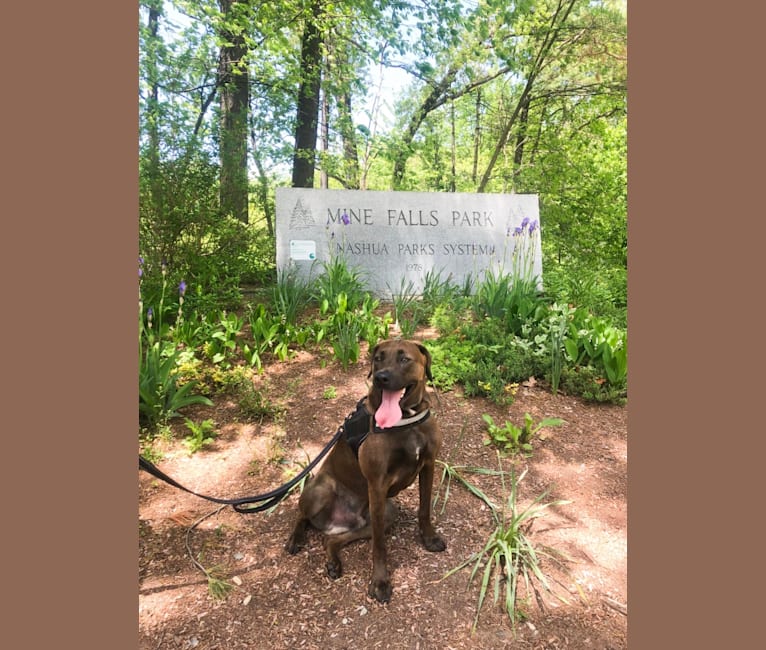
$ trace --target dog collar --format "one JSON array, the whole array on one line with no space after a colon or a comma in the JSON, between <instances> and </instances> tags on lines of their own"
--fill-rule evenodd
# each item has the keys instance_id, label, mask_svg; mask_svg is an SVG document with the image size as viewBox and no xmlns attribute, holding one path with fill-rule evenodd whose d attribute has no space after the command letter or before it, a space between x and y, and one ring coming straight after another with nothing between
<instances>
[{"instance_id":1,"label":"dog collar","mask_svg":"<svg viewBox=\"0 0 766 650\"><path fill-rule=\"evenodd\" d=\"M373 433L385 433L394 430L408 427L426 421L430 416L430 409L427 409L411 417L401 419L393 426L385 428L380 428L374 422L374 415L373 418Z\"/></svg>"},{"instance_id":2,"label":"dog collar","mask_svg":"<svg viewBox=\"0 0 766 650\"><path fill-rule=\"evenodd\" d=\"M357 458L359 449L369 433L385 433L409 427L426 421L430 416L430 408L409 417L400 419L394 426L383 429L378 427L374 421L374 415L369 414L364 405L366 397L358 402L355 411L347 416L342 426L345 440Z\"/></svg>"}]
</instances>

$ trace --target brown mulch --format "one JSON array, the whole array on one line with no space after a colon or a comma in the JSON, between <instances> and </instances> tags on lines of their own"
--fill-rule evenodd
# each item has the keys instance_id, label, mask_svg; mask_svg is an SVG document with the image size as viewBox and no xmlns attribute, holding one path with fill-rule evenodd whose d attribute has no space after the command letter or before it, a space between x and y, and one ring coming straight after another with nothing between
<instances>
[{"instance_id":1,"label":"brown mulch","mask_svg":"<svg viewBox=\"0 0 766 650\"><path fill-rule=\"evenodd\" d=\"M495 527L488 507L454 482L445 505L442 486L435 522L449 545L444 553L429 553L416 540L417 487L408 488L396 498L400 516L387 541L394 592L391 602L383 606L366 596L371 562L368 541L355 542L341 551L344 573L336 582L326 577L320 535L311 533L306 548L294 557L282 550L294 521L297 498L293 493L270 514L241 514L195 497L139 471L139 632L141 649L330 648L456 649L461 648L589 648L614 649L627 648L627 407L589 403L534 385L520 386L513 403L505 408L480 398L466 398L460 390L440 393L435 410L445 437L440 459L459 465L496 469L499 463L494 447L483 444L486 427L480 416L487 412L498 422L522 423L525 411L537 421L545 417L563 417L565 425L542 430L531 455L502 458L503 468L528 471L520 486L520 501L525 505L549 489L547 500L562 499L571 503L551 508L546 516L536 520L528 535L535 544L565 552L569 559L563 566L543 557L540 564L555 593L526 594L522 606L525 618L514 628L490 591L482 608L476 630L472 632L479 592L478 582L469 583L470 568L444 579L444 574L483 546ZM185 486L201 493L228 498L262 493L276 487L317 454L366 390L367 360L345 371L327 357L301 351L289 362L269 364L254 382L270 399L284 407L284 415L275 420L243 421L235 404L219 399L214 407L198 407L186 413L196 421L213 417L219 433L214 444L190 456L180 439L188 433L182 423L174 426L177 437L154 444L164 455L158 466ZM233 585L225 600L211 598L206 579L186 550L187 539L195 559ZM466 474L499 505L505 498L499 477ZM336 388L337 397L322 396L330 385Z\"/></svg>"}]
</instances>

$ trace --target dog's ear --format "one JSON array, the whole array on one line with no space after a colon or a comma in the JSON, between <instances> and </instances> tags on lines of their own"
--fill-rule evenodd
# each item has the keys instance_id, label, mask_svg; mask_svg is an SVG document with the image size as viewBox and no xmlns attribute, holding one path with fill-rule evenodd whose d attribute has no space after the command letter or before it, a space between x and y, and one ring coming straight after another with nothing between
<instances>
[{"instance_id":1,"label":"dog's ear","mask_svg":"<svg viewBox=\"0 0 766 650\"><path fill-rule=\"evenodd\" d=\"M426 358L426 364L425 368L426 376L429 381L433 382L433 377L431 369L432 362L432 358L429 350L425 346L421 344L417 344L420 351Z\"/></svg>"},{"instance_id":2,"label":"dog's ear","mask_svg":"<svg viewBox=\"0 0 766 650\"><path fill-rule=\"evenodd\" d=\"M368 380L372 375L372 372L374 363L374 359L380 344L377 344L372 350L370 353L370 368L367 376Z\"/></svg>"}]
</instances>

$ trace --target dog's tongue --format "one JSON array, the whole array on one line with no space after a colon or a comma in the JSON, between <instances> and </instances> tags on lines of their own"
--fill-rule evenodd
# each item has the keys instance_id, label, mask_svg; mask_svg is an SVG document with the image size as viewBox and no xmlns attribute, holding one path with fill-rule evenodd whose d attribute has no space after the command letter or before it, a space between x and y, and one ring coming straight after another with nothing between
<instances>
[{"instance_id":1,"label":"dog's tongue","mask_svg":"<svg viewBox=\"0 0 766 650\"><path fill-rule=\"evenodd\" d=\"M383 390L381 404L375 413L375 421L380 428L388 428L394 426L402 417L402 413L399 402L404 393L404 389L397 391L393 391Z\"/></svg>"}]
</instances>

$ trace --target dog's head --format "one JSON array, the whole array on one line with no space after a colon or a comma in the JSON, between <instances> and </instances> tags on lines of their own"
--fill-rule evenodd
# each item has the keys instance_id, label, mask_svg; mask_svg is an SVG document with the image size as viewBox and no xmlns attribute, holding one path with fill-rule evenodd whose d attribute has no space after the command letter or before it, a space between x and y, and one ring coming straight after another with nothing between
<instances>
[{"instance_id":1,"label":"dog's head","mask_svg":"<svg viewBox=\"0 0 766 650\"><path fill-rule=\"evenodd\" d=\"M411 415L421 410L417 408L426 398L426 380L432 380L430 352L421 344L413 341L399 340L384 340L372 350L370 371L368 377L373 378L368 397L370 407L376 415L376 420L381 429L393 426L402 416L403 412Z\"/></svg>"}]
</instances>

